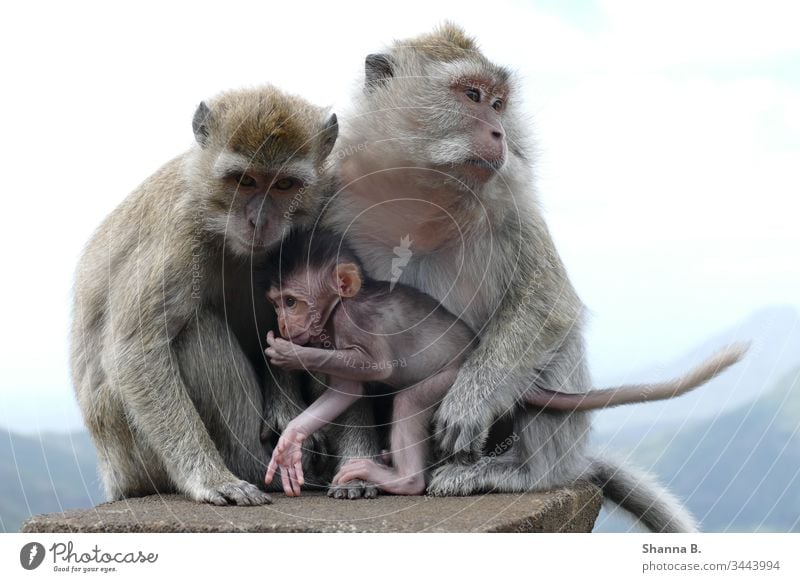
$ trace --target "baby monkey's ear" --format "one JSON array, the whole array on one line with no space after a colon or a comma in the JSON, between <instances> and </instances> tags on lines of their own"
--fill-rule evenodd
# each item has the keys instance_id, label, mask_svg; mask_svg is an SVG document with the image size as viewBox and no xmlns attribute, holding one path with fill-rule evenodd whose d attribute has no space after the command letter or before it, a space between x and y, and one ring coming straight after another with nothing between
<instances>
[{"instance_id":1,"label":"baby monkey's ear","mask_svg":"<svg viewBox=\"0 0 800 582\"><path fill-rule=\"evenodd\" d=\"M337 290L341 297L352 297L356 295L362 286L362 279L358 267L352 263L337 264L334 270Z\"/></svg>"}]
</instances>

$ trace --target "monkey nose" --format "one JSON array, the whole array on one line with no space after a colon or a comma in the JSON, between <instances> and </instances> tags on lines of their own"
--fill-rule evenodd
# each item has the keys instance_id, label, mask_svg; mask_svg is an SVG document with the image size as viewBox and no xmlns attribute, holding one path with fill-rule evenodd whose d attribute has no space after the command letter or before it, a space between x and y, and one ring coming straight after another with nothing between
<instances>
[{"instance_id":1,"label":"monkey nose","mask_svg":"<svg viewBox=\"0 0 800 582\"><path fill-rule=\"evenodd\" d=\"M263 225L263 221L262 221L257 217L252 217L252 215L249 219L249 223L250 227L255 231L258 231Z\"/></svg>"}]
</instances>

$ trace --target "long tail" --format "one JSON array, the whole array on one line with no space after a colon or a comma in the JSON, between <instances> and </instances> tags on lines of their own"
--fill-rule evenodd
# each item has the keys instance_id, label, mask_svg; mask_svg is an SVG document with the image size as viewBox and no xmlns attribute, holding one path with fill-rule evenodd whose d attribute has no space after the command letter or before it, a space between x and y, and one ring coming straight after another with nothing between
<instances>
[{"instance_id":1,"label":"long tail","mask_svg":"<svg viewBox=\"0 0 800 582\"><path fill-rule=\"evenodd\" d=\"M617 462L607 459L595 458L591 460L587 478L601 488L604 497L632 514L650 530L659 533L690 533L699 531L697 523L692 516L673 495L660 485L648 473L623 467Z\"/></svg>"},{"instance_id":2,"label":"long tail","mask_svg":"<svg viewBox=\"0 0 800 582\"><path fill-rule=\"evenodd\" d=\"M705 383L719 374L727 368L741 360L749 348L749 344L739 343L724 348L680 378L661 383L628 385L573 394L539 388L533 389L524 395L525 402L544 409L564 411L582 411L612 407L627 404L670 399L690 391Z\"/></svg>"}]
</instances>

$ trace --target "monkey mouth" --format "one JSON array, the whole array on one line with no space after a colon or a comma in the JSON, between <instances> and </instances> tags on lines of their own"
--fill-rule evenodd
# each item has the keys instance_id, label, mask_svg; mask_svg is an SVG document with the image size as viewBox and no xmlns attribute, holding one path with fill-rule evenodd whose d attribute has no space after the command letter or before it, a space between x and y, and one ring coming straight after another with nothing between
<instances>
[{"instance_id":1,"label":"monkey mouth","mask_svg":"<svg viewBox=\"0 0 800 582\"><path fill-rule=\"evenodd\" d=\"M310 341L315 337L310 328L302 331L299 330L295 333L289 333L289 337L285 339L288 339L293 343L300 346L306 345Z\"/></svg>"},{"instance_id":2,"label":"monkey mouth","mask_svg":"<svg viewBox=\"0 0 800 582\"><path fill-rule=\"evenodd\" d=\"M297 333L287 332L289 333L282 334L282 338L294 344L299 345L304 345L309 339L309 334L306 332L295 332Z\"/></svg>"},{"instance_id":3,"label":"monkey mouth","mask_svg":"<svg viewBox=\"0 0 800 582\"><path fill-rule=\"evenodd\" d=\"M491 159L471 158L466 160L458 166L466 176L480 183L485 183L498 173L503 166L505 161L503 157Z\"/></svg>"},{"instance_id":4,"label":"monkey mouth","mask_svg":"<svg viewBox=\"0 0 800 582\"><path fill-rule=\"evenodd\" d=\"M248 245L255 249L263 250L267 249L272 245L272 241L265 239L255 238L248 241Z\"/></svg>"},{"instance_id":5,"label":"monkey mouth","mask_svg":"<svg viewBox=\"0 0 800 582\"><path fill-rule=\"evenodd\" d=\"M252 253L258 254L262 254L270 250L275 242L270 240L257 238L249 238L245 239L241 237L229 237L235 240L235 245L231 245L239 248L241 254L248 255Z\"/></svg>"},{"instance_id":6,"label":"monkey mouth","mask_svg":"<svg viewBox=\"0 0 800 582\"><path fill-rule=\"evenodd\" d=\"M463 165L468 166L473 166L482 169L498 171L504 166L504 158L497 158L489 160L480 158L472 158L465 161Z\"/></svg>"}]
</instances>

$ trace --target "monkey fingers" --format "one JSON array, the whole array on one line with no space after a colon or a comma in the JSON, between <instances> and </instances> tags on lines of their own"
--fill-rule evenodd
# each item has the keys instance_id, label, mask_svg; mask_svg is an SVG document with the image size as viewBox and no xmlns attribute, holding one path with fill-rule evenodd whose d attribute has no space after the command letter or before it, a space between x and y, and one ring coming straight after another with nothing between
<instances>
[{"instance_id":1,"label":"monkey fingers","mask_svg":"<svg viewBox=\"0 0 800 582\"><path fill-rule=\"evenodd\" d=\"M351 500L362 499L375 499L378 495L378 489L375 484L366 480L358 479L354 479L347 481L343 481L338 484L331 484L328 490L328 496L337 499L346 499Z\"/></svg>"},{"instance_id":2,"label":"monkey fingers","mask_svg":"<svg viewBox=\"0 0 800 582\"><path fill-rule=\"evenodd\" d=\"M274 476L278 468L278 465L275 454L273 450L273 454L269 463L267 469L265 476L264 481L267 485L271 484L274 478Z\"/></svg>"},{"instance_id":3,"label":"monkey fingers","mask_svg":"<svg viewBox=\"0 0 800 582\"><path fill-rule=\"evenodd\" d=\"M334 477L333 484L340 485L356 479L370 480L371 470L371 466L373 462L367 459L350 459L342 465L339 471Z\"/></svg>"},{"instance_id":4,"label":"monkey fingers","mask_svg":"<svg viewBox=\"0 0 800 582\"><path fill-rule=\"evenodd\" d=\"M281 482L286 496L293 497L301 496L300 486L297 480L297 477L293 466L281 466Z\"/></svg>"},{"instance_id":5,"label":"monkey fingers","mask_svg":"<svg viewBox=\"0 0 800 582\"><path fill-rule=\"evenodd\" d=\"M435 435L440 450L450 461L468 462L477 460L481 456L483 447L491 421L487 408L483 406L462 407L453 405L451 400L445 398L435 416Z\"/></svg>"},{"instance_id":6,"label":"monkey fingers","mask_svg":"<svg viewBox=\"0 0 800 582\"><path fill-rule=\"evenodd\" d=\"M267 504L272 504L272 499L268 494L262 491L252 484L242 480L234 480L236 481L225 482L212 487L201 489L196 496L197 500L205 501L214 505L223 506L228 505L251 506Z\"/></svg>"},{"instance_id":7,"label":"monkey fingers","mask_svg":"<svg viewBox=\"0 0 800 582\"><path fill-rule=\"evenodd\" d=\"M265 353L270 359L271 364L287 370L304 370L305 366L301 358L301 354L306 348L299 346L281 338L276 338L271 330L267 336L267 342L270 346L265 349Z\"/></svg>"},{"instance_id":8,"label":"monkey fingers","mask_svg":"<svg viewBox=\"0 0 800 582\"><path fill-rule=\"evenodd\" d=\"M344 462L335 476L328 491L328 496L338 499L348 499L352 500L361 498L368 499L375 499L378 495L378 488L374 482L370 479L353 476L349 477L344 475L345 467L356 467L361 466L362 461L370 462L370 459L352 458Z\"/></svg>"},{"instance_id":9,"label":"monkey fingers","mask_svg":"<svg viewBox=\"0 0 800 582\"><path fill-rule=\"evenodd\" d=\"M282 434L275 448L267 470L266 483L270 483L277 468L281 468L282 475L289 475L288 482L285 476L282 480L284 490L289 485L290 489L299 495L299 489L304 483L304 474L302 466L302 456L303 444L306 438L305 434L291 427L287 427Z\"/></svg>"},{"instance_id":10,"label":"monkey fingers","mask_svg":"<svg viewBox=\"0 0 800 582\"><path fill-rule=\"evenodd\" d=\"M338 472L333 478L333 485L345 485L350 482L360 480L373 482L380 486L372 477L377 473L375 470L376 463L370 459L350 459L342 465Z\"/></svg>"}]
</instances>

